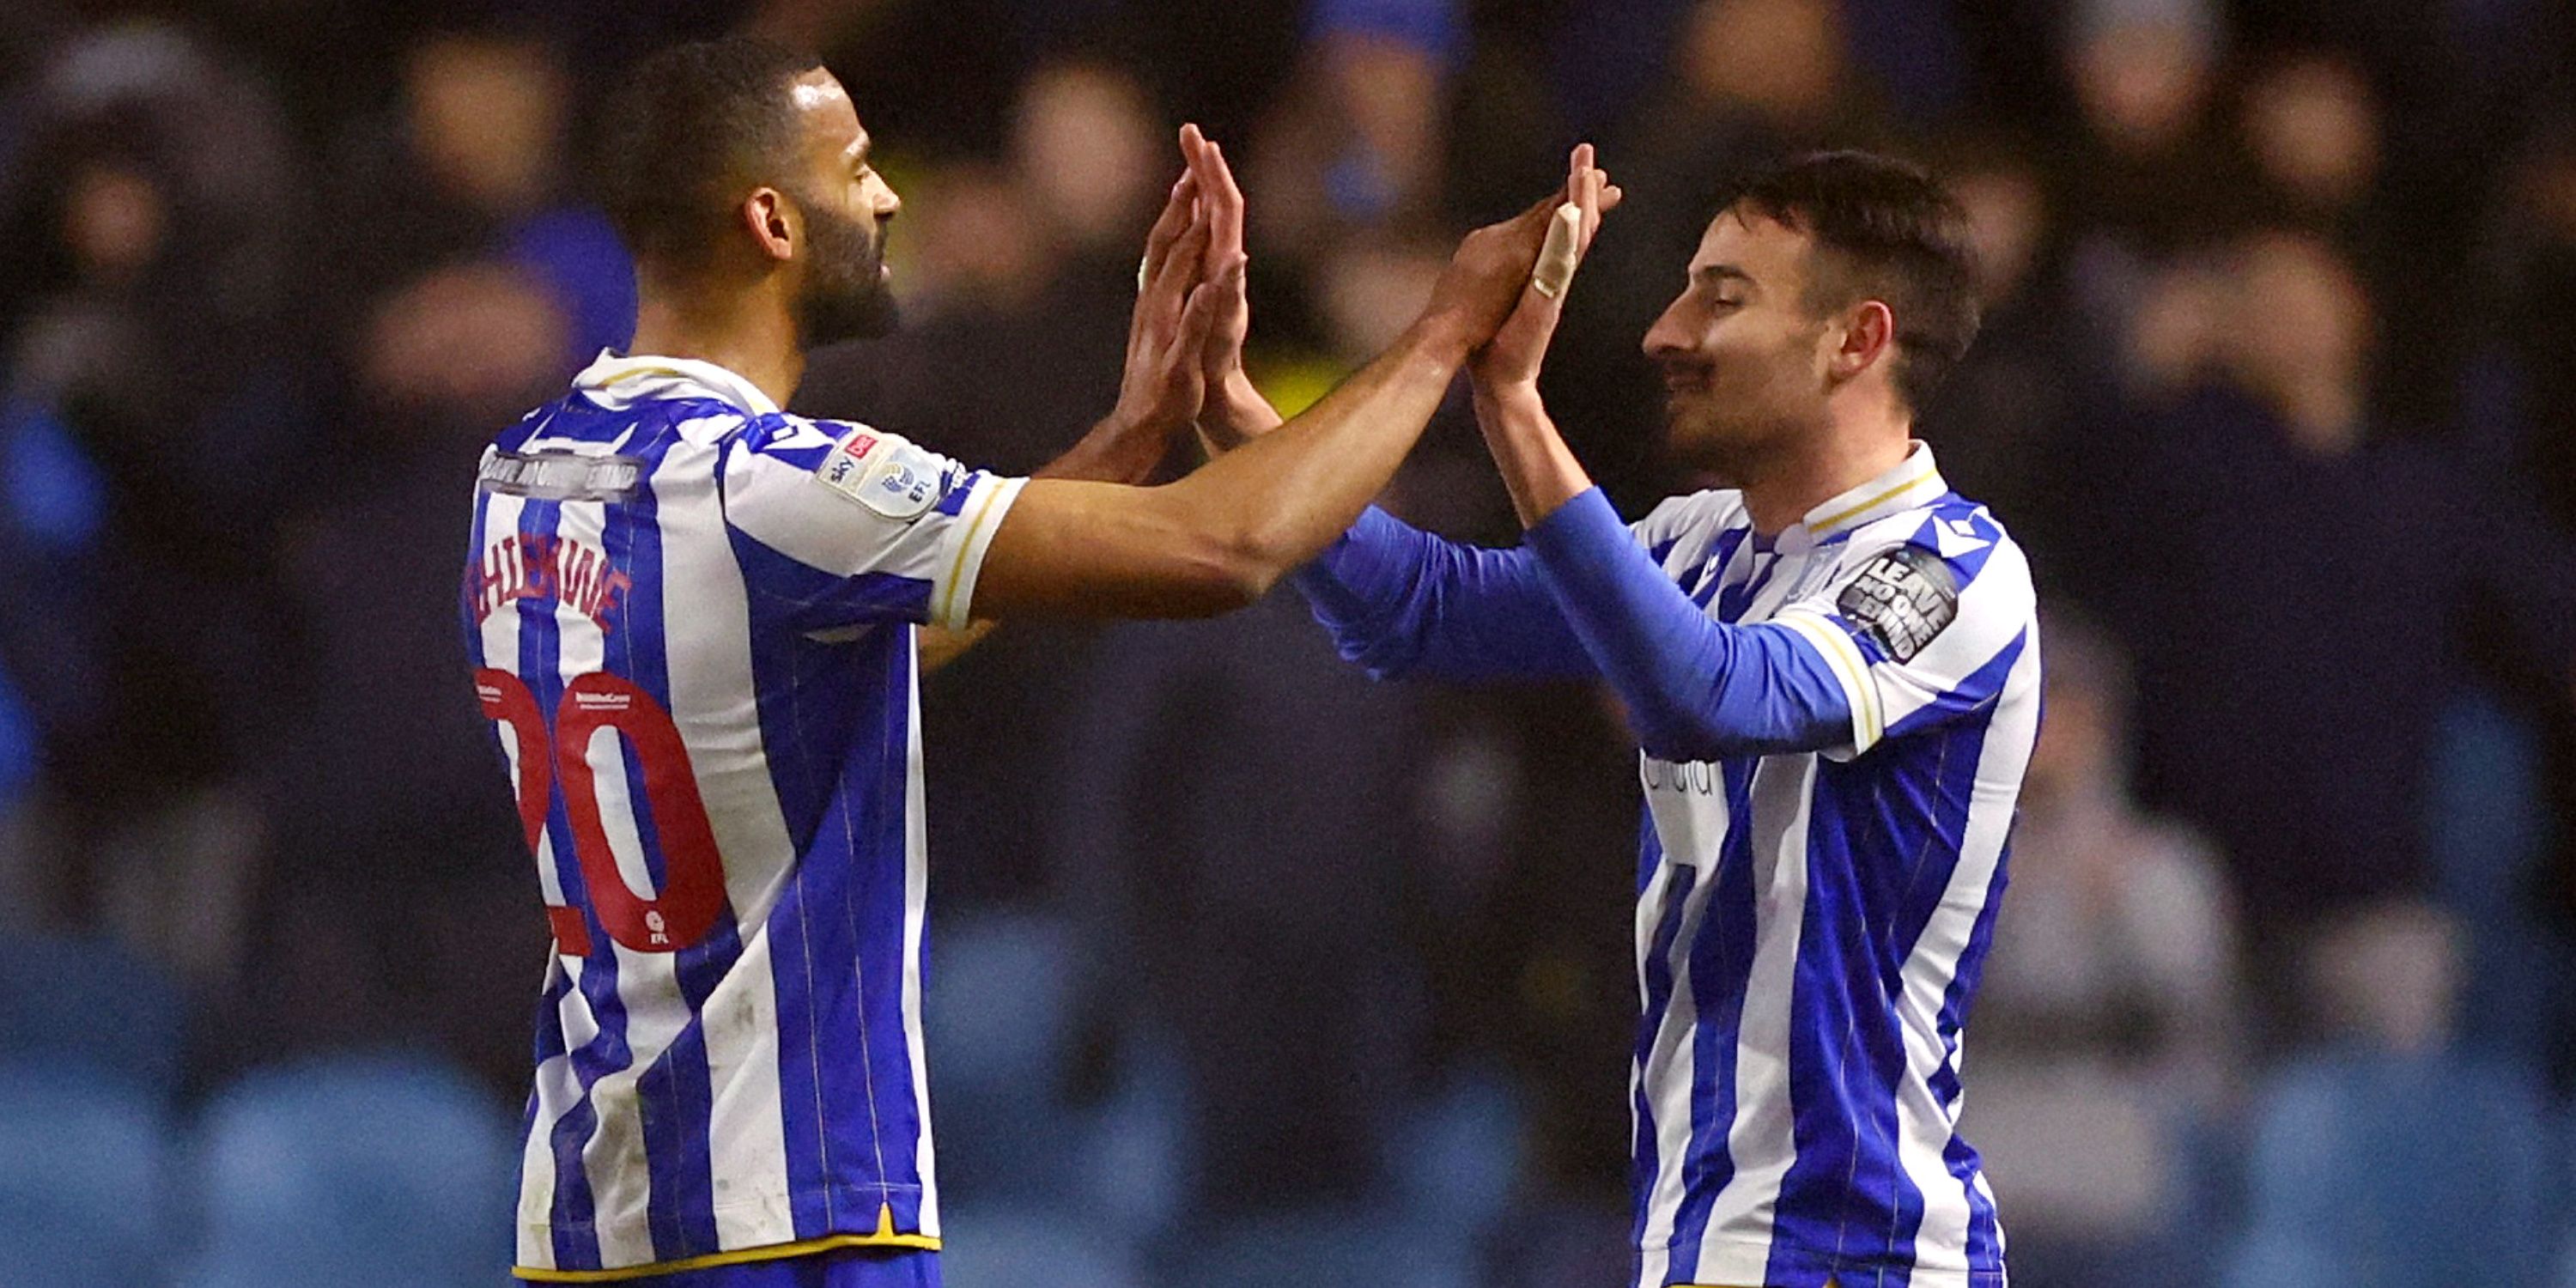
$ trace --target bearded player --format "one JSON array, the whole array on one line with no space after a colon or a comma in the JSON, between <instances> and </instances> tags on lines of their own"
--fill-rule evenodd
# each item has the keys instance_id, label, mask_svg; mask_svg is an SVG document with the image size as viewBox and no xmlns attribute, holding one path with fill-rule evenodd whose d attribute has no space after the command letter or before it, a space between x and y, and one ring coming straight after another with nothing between
<instances>
[{"instance_id":1,"label":"bearded player","mask_svg":"<svg viewBox=\"0 0 2576 1288\"><path fill-rule=\"evenodd\" d=\"M1631 1085L1637 1284L1801 1288L2001 1288L2004 1242L1975 1151L1957 1134L1964 1025L2003 891L2006 837L2040 714L2034 595L2023 555L1984 508L1948 489L1912 424L1978 325L1961 212L1941 187L1910 165L1857 152L1805 156L1752 178L1709 224L1677 296L1643 339L1667 386L1670 453L1727 485L1666 501L1635 526L1622 523L1560 438L1535 382L1562 298L1534 287L1472 370L1479 422L1527 532L1507 552L1449 544L1372 510L1297 580L1347 657L1381 676L1597 678L1620 696L1639 744L1645 811L1635 930L1641 1008ZM1238 392L1216 445L1253 438L1277 418Z\"/></svg>"},{"instance_id":2,"label":"bearded player","mask_svg":"<svg viewBox=\"0 0 2576 1288\"><path fill-rule=\"evenodd\" d=\"M605 128L605 205L637 260L641 306L633 355L601 355L566 394L499 436L482 458L464 606L479 698L499 731L556 942L540 1008L517 1219L517 1275L537 1281L634 1281L679 1288L935 1286L941 1232L920 1024L925 862L916 631L1031 613L1183 617L1242 606L1333 539L1386 483L1464 362L1514 308L1558 198L1467 239L1421 315L1390 350L1296 420L1172 485L1132 487L1201 410L1210 336L1239 340L1243 316L1240 200L1217 148L1185 130L1188 171L1150 235L1120 397L1108 419L1036 479L996 478L878 428L784 413L810 347L890 325L882 237L900 202L871 164L871 142L841 84L813 58L748 38L671 49L628 72Z\"/></svg>"}]
</instances>

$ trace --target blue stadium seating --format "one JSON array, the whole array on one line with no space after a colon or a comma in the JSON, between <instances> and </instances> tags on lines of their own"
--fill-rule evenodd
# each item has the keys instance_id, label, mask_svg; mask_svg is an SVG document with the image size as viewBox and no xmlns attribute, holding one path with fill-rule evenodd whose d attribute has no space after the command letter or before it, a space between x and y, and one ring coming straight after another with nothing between
<instances>
[{"instance_id":1,"label":"blue stadium seating","mask_svg":"<svg viewBox=\"0 0 2576 1288\"><path fill-rule=\"evenodd\" d=\"M1146 1288L1134 1251L1114 1231L1064 1215L1010 1206L981 1209L970 1207L954 1209L943 1218L946 1235L941 1258L943 1282L954 1288L1021 1288L1026 1285L1044 1285L1048 1288Z\"/></svg>"},{"instance_id":2,"label":"blue stadium seating","mask_svg":"<svg viewBox=\"0 0 2576 1288\"><path fill-rule=\"evenodd\" d=\"M164 1102L175 1092L184 1053L184 1004L177 990L158 969L103 937L25 936L0 939L0 1050L12 1059L83 1068L90 1076L122 1083Z\"/></svg>"},{"instance_id":3,"label":"blue stadium seating","mask_svg":"<svg viewBox=\"0 0 2576 1288\"><path fill-rule=\"evenodd\" d=\"M36 1066L19 1063L0 1067L0 1284L44 1285L48 1288L124 1288L153 1281L167 1255L167 1124L160 1101L133 1087L96 1076L80 1065Z\"/></svg>"},{"instance_id":4,"label":"blue stadium seating","mask_svg":"<svg viewBox=\"0 0 2576 1288\"><path fill-rule=\"evenodd\" d=\"M1415 1217L1461 1238L1475 1238L1504 1213L1525 1160L1524 1115L1508 1083L1498 1074L1468 1073L1413 1109L1393 1132L1387 1166L1396 1188Z\"/></svg>"},{"instance_id":5,"label":"blue stadium seating","mask_svg":"<svg viewBox=\"0 0 2576 1288\"><path fill-rule=\"evenodd\" d=\"M1140 1244L1168 1231L1180 1217L1189 1197L1192 1110L1187 1071L1168 1042L1153 1034L1136 1034L1123 1043L1115 1065L1112 1095L1083 1115L1072 1203L1087 1224L1109 1228Z\"/></svg>"},{"instance_id":6,"label":"blue stadium seating","mask_svg":"<svg viewBox=\"0 0 2576 1288\"><path fill-rule=\"evenodd\" d=\"M2571 1018L2565 999L2571 963L2564 936L2545 923L2528 894L2554 843L2546 800L2543 737L2534 719L2482 691L2456 699L2444 714L2434 749L2428 853L2440 902L2460 917L2468 938L2461 1007L2464 1042L2507 1059L2544 1061Z\"/></svg>"},{"instance_id":7,"label":"blue stadium seating","mask_svg":"<svg viewBox=\"0 0 2576 1288\"><path fill-rule=\"evenodd\" d=\"M485 1092L443 1065L406 1056L345 1056L253 1075L223 1092L207 1107L197 1147L197 1180L206 1207L204 1255L185 1282L192 1288L379 1283L435 1287L496 1282L509 1258L516 1150L509 1118Z\"/></svg>"},{"instance_id":8,"label":"blue stadium seating","mask_svg":"<svg viewBox=\"0 0 2576 1288\"><path fill-rule=\"evenodd\" d=\"M1178 1272L1167 1281L1175 1288L1275 1288L1279 1285L1366 1285L1370 1288L1466 1288L1476 1264L1475 1245L1430 1226L1387 1214L1385 1207L1374 1205L1326 1208L1267 1216L1240 1223L1184 1247Z\"/></svg>"},{"instance_id":9,"label":"blue stadium seating","mask_svg":"<svg viewBox=\"0 0 2576 1288\"><path fill-rule=\"evenodd\" d=\"M1062 1089L1073 1036L1075 969L1071 932L1057 919L1036 914L990 913L934 928L924 1012L942 1185L960 1198L986 1195L1041 1201L1062 1195L1073 1183L1082 1125L1066 1111Z\"/></svg>"},{"instance_id":10,"label":"blue stadium seating","mask_svg":"<svg viewBox=\"0 0 2576 1288\"><path fill-rule=\"evenodd\" d=\"M2549 1219L2552 1135L2536 1079L2514 1066L2456 1057L2318 1056L2291 1065L2274 1080L2259 1112L2250 1159L2251 1226L2228 1281L2277 1288L2444 1288L2456 1284L2529 1285L2541 1283L2551 1248L2532 1232L2556 1228Z\"/></svg>"}]
</instances>

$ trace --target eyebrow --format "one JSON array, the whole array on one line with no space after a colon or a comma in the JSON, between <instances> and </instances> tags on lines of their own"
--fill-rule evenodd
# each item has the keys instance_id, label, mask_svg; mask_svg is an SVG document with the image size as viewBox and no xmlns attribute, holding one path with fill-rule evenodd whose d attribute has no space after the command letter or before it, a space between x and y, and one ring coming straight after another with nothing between
<instances>
[{"instance_id":1,"label":"eyebrow","mask_svg":"<svg viewBox=\"0 0 2576 1288\"><path fill-rule=\"evenodd\" d=\"M867 165L872 154L872 137L863 130L847 151L850 162L854 169L863 168Z\"/></svg>"},{"instance_id":2,"label":"eyebrow","mask_svg":"<svg viewBox=\"0 0 2576 1288\"><path fill-rule=\"evenodd\" d=\"M1701 266L1691 269L1692 281L1712 285L1727 281L1739 281L1749 286L1757 284L1751 275L1734 265L1721 263Z\"/></svg>"}]
</instances>

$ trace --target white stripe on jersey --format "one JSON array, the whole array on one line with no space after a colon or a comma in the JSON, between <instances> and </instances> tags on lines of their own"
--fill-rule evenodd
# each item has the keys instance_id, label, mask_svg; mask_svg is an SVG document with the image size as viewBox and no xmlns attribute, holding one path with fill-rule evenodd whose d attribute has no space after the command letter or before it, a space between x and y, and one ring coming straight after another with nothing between
<instances>
[{"instance_id":1,"label":"white stripe on jersey","mask_svg":"<svg viewBox=\"0 0 2576 1288\"><path fill-rule=\"evenodd\" d=\"M1666 1272L1674 1222L1680 1205L1692 1131L1693 1083L1676 1079L1653 1091L1658 1167L1650 1192L1649 1219L1641 1237L1650 1281ZM1691 980L1692 947L1708 901L1717 884L1715 872L1702 871L1684 897L1672 943L1667 946L1670 993L1666 1013L1650 1048L1649 1067L1663 1067L1677 1060L1687 1061L1698 1018ZM1640 899L1637 922L1639 959L1643 963L1654 951L1654 942L1672 900L1679 867L1668 862L1660 866L1646 895ZM1640 970L1641 1000L1645 995L1645 980Z\"/></svg>"},{"instance_id":2,"label":"white stripe on jersey","mask_svg":"<svg viewBox=\"0 0 2576 1288\"><path fill-rule=\"evenodd\" d=\"M1918 1247L1963 1248L1967 1243L1971 1214L1966 1192L1951 1175L1942 1151L1956 1127L1957 1100L1942 1104L1930 1091L1930 1082L1947 1057L1956 1066L1961 1058L1956 1047L1945 1048L1937 1023L2002 857L2022 777L2035 742L2038 719L2039 652L2033 640L2015 662L2003 692L2032 698L2003 704L1983 746L1958 862L1942 901L1903 967L1904 994L1900 1002L1909 1075L1898 1089L1899 1158L1926 1205L1916 1238ZM1912 1282L1927 1288L1967 1288L1966 1272L1917 1268Z\"/></svg>"},{"instance_id":3,"label":"white stripe on jersey","mask_svg":"<svg viewBox=\"0 0 2576 1288\"><path fill-rule=\"evenodd\" d=\"M907 820L905 840L905 890L901 1008L904 1032L911 1062L917 1121L921 1124L915 1147L916 1163L922 1186L920 1233L936 1238L940 1233L924 1024L922 967L928 893L925 774L919 694L919 667L912 667L907 700L910 713L908 745Z\"/></svg>"},{"instance_id":4,"label":"white stripe on jersey","mask_svg":"<svg viewBox=\"0 0 2576 1288\"><path fill-rule=\"evenodd\" d=\"M636 954L612 942L594 945L594 954L611 953L630 1061L602 1077L590 1089L599 1124L580 1156L592 1194L601 1256L609 1264L654 1260L646 1214L650 1193L646 1146L635 1084L683 1029L688 1013L664 1000L678 994L672 954ZM656 890L644 863L618 737L602 728L582 750L594 773L601 820L620 872L635 894L648 897ZM573 604L559 600L553 608L559 654L558 677L565 683L607 668L607 639L597 623ZM595 549L605 548L606 506L596 501L564 501L559 507L558 536ZM567 959L576 984L589 971L590 962ZM567 995L566 1005L589 1009L578 987Z\"/></svg>"},{"instance_id":5,"label":"white stripe on jersey","mask_svg":"<svg viewBox=\"0 0 2576 1288\"><path fill-rule=\"evenodd\" d=\"M1736 1166L1734 1176L1713 1205L1693 1283L1761 1283L1767 1276L1772 1212L1785 1177L1796 1156L1790 1077L1791 1014L1808 881L1808 830L1816 757L1802 755L1765 758L1754 771L1749 797L1753 882L1760 933L1744 998L1736 1061L1736 1106L1726 1150Z\"/></svg>"},{"instance_id":6,"label":"white stripe on jersey","mask_svg":"<svg viewBox=\"0 0 2576 1288\"><path fill-rule=\"evenodd\" d=\"M687 588L688 602L662 614L672 718L689 746L693 775L721 853L728 899L742 925L760 925L794 867L795 849L770 781L760 737L749 637L737 624L748 616L748 593L723 536L723 519L712 490L679 482L711 476L724 434L741 422L735 416L684 420L657 473L657 522L665 585ZM794 1231L777 1062L775 993L770 981L768 936L746 935L743 956L709 999L708 1009L741 1021L709 1027L704 1035L713 1098L709 1126L716 1226L725 1247L748 1247L793 1241Z\"/></svg>"}]
</instances>

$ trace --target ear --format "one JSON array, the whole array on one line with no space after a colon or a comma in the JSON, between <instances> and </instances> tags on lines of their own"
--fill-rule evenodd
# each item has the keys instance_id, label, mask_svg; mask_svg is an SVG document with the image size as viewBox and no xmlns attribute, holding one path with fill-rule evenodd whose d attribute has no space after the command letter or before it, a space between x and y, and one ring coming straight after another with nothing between
<instances>
[{"instance_id":1,"label":"ear","mask_svg":"<svg viewBox=\"0 0 2576 1288\"><path fill-rule=\"evenodd\" d=\"M1865 300L1846 311L1841 320L1839 341L1827 356L1828 371L1838 382L1856 377L1883 359L1892 359L1896 340L1892 311L1883 301Z\"/></svg>"},{"instance_id":2,"label":"ear","mask_svg":"<svg viewBox=\"0 0 2576 1288\"><path fill-rule=\"evenodd\" d=\"M795 213L783 194L775 188L760 187L747 196L738 210L738 215L762 254L773 261L784 262L792 258L798 235Z\"/></svg>"}]
</instances>

